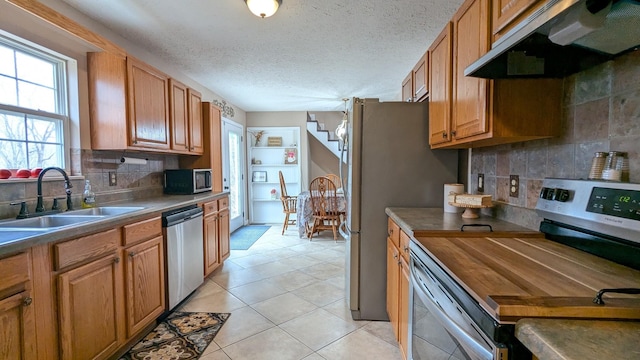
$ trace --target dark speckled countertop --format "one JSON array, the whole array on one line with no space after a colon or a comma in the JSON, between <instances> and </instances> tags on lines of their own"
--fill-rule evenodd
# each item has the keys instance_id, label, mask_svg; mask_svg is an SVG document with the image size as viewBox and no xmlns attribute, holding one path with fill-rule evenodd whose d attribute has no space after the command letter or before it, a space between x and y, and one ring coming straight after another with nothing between
<instances>
[{"instance_id":1,"label":"dark speckled countertop","mask_svg":"<svg viewBox=\"0 0 640 360\"><path fill-rule=\"evenodd\" d=\"M549 319L522 319L516 323L515 335L533 354L541 360L597 360L614 359L618 360L629 359L640 359L640 322L604 321Z\"/></svg>"},{"instance_id":2,"label":"dark speckled countertop","mask_svg":"<svg viewBox=\"0 0 640 360\"><path fill-rule=\"evenodd\" d=\"M32 233L25 233L25 237L3 241L0 234L0 256L21 251L29 248L33 246L66 239L69 239L112 228L154 216L160 216L162 212L190 205L211 201L228 195L228 192L221 192L217 193L207 193L191 195L164 195L159 197L139 199L97 204L102 206L143 207L143 209L120 215L114 215L54 230L44 232ZM4 219L3 221L10 220L15 219Z\"/></svg>"}]
</instances>

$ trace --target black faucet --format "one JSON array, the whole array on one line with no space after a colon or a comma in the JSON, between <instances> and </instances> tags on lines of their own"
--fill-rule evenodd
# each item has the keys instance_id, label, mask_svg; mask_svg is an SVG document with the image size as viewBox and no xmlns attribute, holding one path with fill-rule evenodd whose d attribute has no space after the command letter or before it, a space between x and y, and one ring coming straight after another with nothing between
<instances>
[{"instance_id":1,"label":"black faucet","mask_svg":"<svg viewBox=\"0 0 640 360\"><path fill-rule=\"evenodd\" d=\"M43 212L45 211L43 203L42 186L42 179L45 173L50 170L56 170L62 174L65 180L65 184L64 185L66 193L67 211L72 210L71 189L73 187L69 178L65 171L63 169L56 167L47 167L40 172L37 182L37 202L35 212Z\"/></svg>"}]
</instances>

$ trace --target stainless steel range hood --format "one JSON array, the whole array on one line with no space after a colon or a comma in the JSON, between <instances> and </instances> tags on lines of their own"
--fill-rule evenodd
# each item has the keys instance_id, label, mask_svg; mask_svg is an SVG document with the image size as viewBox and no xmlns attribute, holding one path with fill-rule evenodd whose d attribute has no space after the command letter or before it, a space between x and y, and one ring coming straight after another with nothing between
<instances>
[{"instance_id":1,"label":"stainless steel range hood","mask_svg":"<svg viewBox=\"0 0 640 360\"><path fill-rule=\"evenodd\" d=\"M521 22L493 44L490 51L465 69L465 76L496 79L503 78L561 78L609 60L624 53L636 49L640 46L640 0L548 0L540 9Z\"/></svg>"}]
</instances>

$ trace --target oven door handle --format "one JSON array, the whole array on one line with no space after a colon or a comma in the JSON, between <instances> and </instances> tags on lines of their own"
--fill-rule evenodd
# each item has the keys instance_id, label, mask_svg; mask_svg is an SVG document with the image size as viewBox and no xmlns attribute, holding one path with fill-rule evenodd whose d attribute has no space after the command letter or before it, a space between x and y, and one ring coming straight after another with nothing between
<instances>
[{"instance_id":1,"label":"oven door handle","mask_svg":"<svg viewBox=\"0 0 640 360\"><path fill-rule=\"evenodd\" d=\"M411 274L413 285L419 288L418 296L420 297L424 304L433 315L443 326L460 344L467 352L472 352L472 354L468 354L472 359L491 360L493 359L492 351L488 350L480 344L470 335L463 329L458 326L445 312L440 309L436 303L432 300L428 294L428 291L417 277L415 273L416 269L415 268L411 270Z\"/></svg>"}]
</instances>

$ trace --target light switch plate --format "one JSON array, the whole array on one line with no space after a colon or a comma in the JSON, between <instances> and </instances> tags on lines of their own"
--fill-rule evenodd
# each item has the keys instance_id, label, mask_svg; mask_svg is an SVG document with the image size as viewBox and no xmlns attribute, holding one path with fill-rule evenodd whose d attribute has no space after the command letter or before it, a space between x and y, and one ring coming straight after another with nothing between
<instances>
[{"instance_id":1,"label":"light switch plate","mask_svg":"<svg viewBox=\"0 0 640 360\"><path fill-rule=\"evenodd\" d=\"M115 172L110 172L108 173L109 177L109 186L116 186L117 184L117 173Z\"/></svg>"},{"instance_id":2,"label":"light switch plate","mask_svg":"<svg viewBox=\"0 0 640 360\"><path fill-rule=\"evenodd\" d=\"M515 197L515 198L519 197L519 175L510 175L509 186L509 196L511 197Z\"/></svg>"},{"instance_id":3,"label":"light switch plate","mask_svg":"<svg viewBox=\"0 0 640 360\"><path fill-rule=\"evenodd\" d=\"M478 174L477 191L480 192L484 192L484 174Z\"/></svg>"}]
</instances>

